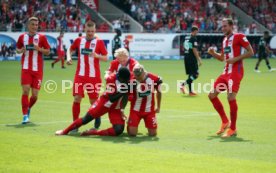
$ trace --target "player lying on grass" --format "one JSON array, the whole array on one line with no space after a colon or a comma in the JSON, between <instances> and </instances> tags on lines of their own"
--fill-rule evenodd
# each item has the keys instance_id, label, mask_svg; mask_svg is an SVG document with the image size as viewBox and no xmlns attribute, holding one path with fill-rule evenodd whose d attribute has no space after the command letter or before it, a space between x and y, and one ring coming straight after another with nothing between
<instances>
[{"instance_id":1,"label":"player lying on grass","mask_svg":"<svg viewBox=\"0 0 276 173\"><path fill-rule=\"evenodd\" d=\"M157 136L157 124L156 113L160 113L161 99L161 93L160 88L162 83L162 79L156 75L145 71L144 67L139 64L134 66L133 72L137 83L134 87L133 94L133 99L131 100L130 115L129 115L127 131L130 136L136 136L138 131L138 127L142 118L144 120L146 128L148 129L149 136ZM157 103L157 107L155 110L155 92L156 94Z\"/></svg>"},{"instance_id":2,"label":"player lying on grass","mask_svg":"<svg viewBox=\"0 0 276 173\"><path fill-rule=\"evenodd\" d=\"M233 33L233 19L224 18L222 21L222 30L225 36L223 40L222 47L222 52L220 53L215 52L212 48L208 50L208 53L218 60L226 62L223 74L222 74L217 78L212 91L209 94L209 98L217 112L219 113L222 122L221 127L217 132L217 135L222 135L220 134L225 133L221 137L226 138L237 135L236 125L238 106L236 101L236 97L239 90L240 84L242 80L244 72L243 67L243 59L253 56L253 50L249 42L244 34L238 33ZM230 115L231 123L228 119L224 110L224 108L218 97L221 92L227 90L227 95L230 108ZM242 53L242 48L246 49L245 53ZM229 129L224 133L224 132L229 126Z\"/></svg>"},{"instance_id":3,"label":"player lying on grass","mask_svg":"<svg viewBox=\"0 0 276 173\"><path fill-rule=\"evenodd\" d=\"M127 103L128 97L129 88L128 84L130 79L130 73L128 69L122 66L117 73L112 75L108 78L106 83L107 87L105 92L101 95L89 109L85 116L81 118L76 119L73 123L63 130L56 131L56 135L67 135L71 131L80 127L81 126L86 124L96 118L100 117L106 113L108 113L112 127L105 130L95 131L98 135L103 135L116 136L122 134L124 130L125 118L123 111ZM88 135L90 131L84 133L81 135Z\"/></svg>"},{"instance_id":4,"label":"player lying on grass","mask_svg":"<svg viewBox=\"0 0 276 173\"><path fill-rule=\"evenodd\" d=\"M22 52L21 65L22 63L21 77L22 95L21 100L23 119L22 124L29 123L30 114L30 110L37 100L43 77L43 55L50 55L50 46L47 40L46 36L39 33L37 33L39 20L35 17L31 17L28 20L27 28L28 26L28 33L21 34L18 39L16 46L16 53L21 54ZM32 94L29 99L30 88Z\"/></svg>"}]
</instances>

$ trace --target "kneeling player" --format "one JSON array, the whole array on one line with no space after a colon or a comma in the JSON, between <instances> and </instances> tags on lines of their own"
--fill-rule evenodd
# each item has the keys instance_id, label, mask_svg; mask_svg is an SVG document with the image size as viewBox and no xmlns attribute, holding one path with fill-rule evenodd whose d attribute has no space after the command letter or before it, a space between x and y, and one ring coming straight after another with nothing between
<instances>
[{"instance_id":1,"label":"kneeling player","mask_svg":"<svg viewBox=\"0 0 276 173\"><path fill-rule=\"evenodd\" d=\"M137 82L133 91L133 100L131 101L131 105L129 118L128 123L128 128L127 128L129 136L136 136L138 131L138 126L140 122L141 119L143 119L145 123L145 125L148 130L149 136L156 136L157 134L157 126L156 113L160 113L161 97L160 87L162 83L162 82L161 78L151 73L149 73L145 71L143 66L139 64L137 64L134 68L133 72ZM155 91L157 91L156 97L157 99L157 107L155 110Z\"/></svg>"},{"instance_id":2,"label":"kneeling player","mask_svg":"<svg viewBox=\"0 0 276 173\"><path fill-rule=\"evenodd\" d=\"M80 127L81 126L86 124L96 118L100 117L106 113L109 113L109 117L111 117L111 123L114 125L110 128L102 131L98 131L99 135L107 135L114 136L119 135L123 132L124 128L124 119L122 118L123 114L121 112L125 107L127 102L128 96L128 87L126 87L130 79L130 71L126 68L123 67L119 69L118 74L110 76L110 79L106 80L110 83L107 83L107 90L103 94L90 108L84 117L76 119L73 123L63 130L56 131L56 135L67 135L71 131ZM82 134L83 135L89 135L89 131Z\"/></svg>"}]
</instances>

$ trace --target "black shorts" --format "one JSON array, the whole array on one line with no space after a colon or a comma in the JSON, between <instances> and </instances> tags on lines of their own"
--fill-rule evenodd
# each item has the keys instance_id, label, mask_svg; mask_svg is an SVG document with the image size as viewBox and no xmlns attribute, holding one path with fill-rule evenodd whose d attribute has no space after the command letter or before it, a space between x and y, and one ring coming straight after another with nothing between
<instances>
[{"instance_id":1,"label":"black shorts","mask_svg":"<svg viewBox=\"0 0 276 173\"><path fill-rule=\"evenodd\" d=\"M197 60L193 61L192 59L192 61L190 60L184 59L185 68L187 76L188 75L193 75L198 74L198 65Z\"/></svg>"}]
</instances>

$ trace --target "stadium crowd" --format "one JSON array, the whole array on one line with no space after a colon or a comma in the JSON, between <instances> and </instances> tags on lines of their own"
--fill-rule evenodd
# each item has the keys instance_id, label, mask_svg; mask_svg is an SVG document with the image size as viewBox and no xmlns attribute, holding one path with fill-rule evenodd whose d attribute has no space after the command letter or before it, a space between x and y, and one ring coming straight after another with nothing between
<instances>
[{"instance_id":1,"label":"stadium crowd","mask_svg":"<svg viewBox=\"0 0 276 173\"><path fill-rule=\"evenodd\" d=\"M220 0L215 2L206 0L195 1L189 0L184 1L176 0L130 0L121 1L117 0L109 0L123 9L144 26L147 32L167 32L176 33L185 31L188 32L190 31L192 26L195 25L200 29L200 32L220 32L220 29L223 17L233 17L235 24L235 31L242 31L246 29L246 26L242 26L238 21L237 16L229 10L229 3L224 0Z\"/></svg>"},{"instance_id":2,"label":"stadium crowd","mask_svg":"<svg viewBox=\"0 0 276 173\"><path fill-rule=\"evenodd\" d=\"M241 1L236 0L232 1L241 9L256 20L267 27L270 30L274 33L276 33L276 6L275 1L271 0L245 0Z\"/></svg>"},{"instance_id":3,"label":"stadium crowd","mask_svg":"<svg viewBox=\"0 0 276 173\"><path fill-rule=\"evenodd\" d=\"M30 16L37 16L40 20L40 31L59 31L61 30L73 32L83 32L85 21L92 20L90 15L86 10L82 10L77 6L75 1L66 1L52 0L54 1L46 0L22 0L15 3L12 1L5 0L1 0L0 9L0 31L26 31L25 23ZM109 32L109 27L107 23L102 23L97 25L98 31L103 32Z\"/></svg>"}]
</instances>

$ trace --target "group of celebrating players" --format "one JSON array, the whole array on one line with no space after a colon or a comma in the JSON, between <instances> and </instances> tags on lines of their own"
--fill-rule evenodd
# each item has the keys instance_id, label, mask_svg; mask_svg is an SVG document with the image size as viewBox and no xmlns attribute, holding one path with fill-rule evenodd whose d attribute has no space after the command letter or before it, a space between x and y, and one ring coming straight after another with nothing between
<instances>
[{"instance_id":1,"label":"group of celebrating players","mask_svg":"<svg viewBox=\"0 0 276 173\"><path fill-rule=\"evenodd\" d=\"M89 21L85 25L85 30L86 36L77 38L70 47L67 52L67 64L72 65L72 53L77 51L78 59L73 88L73 93L74 99L72 107L73 123L66 128L55 133L57 135L66 135L70 132L78 131L79 127L95 119L94 128L88 130L81 133L83 135L117 136L123 133L126 119L124 111L128 101L130 101L130 113L128 119L127 133L131 136L136 136L138 132L138 126L141 120L144 120L149 136L157 136L157 126L156 113L159 113L161 104L161 95L160 88L162 83L162 79L156 75L146 71L143 66L134 59L129 57L128 51L124 48L120 48L115 51L115 55L116 59L111 62L110 66L105 75L106 91L99 96L102 81L99 61L107 61L108 57L108 53L103 41L95 34L96 29L95 22ZM23 53L21 62L22 62L21 82L22 88L22 107L23 119L22 124L26 124L30 122L30 111L37 99L43 76L43 55L50 55L50 47L45 36L41 34L37 33L39 20L35 17L31 17L28 21L28 33L21 34L17 43L17 53ZM80 103L85 94L86 89L91 105L84 117L80 118ZM101 122L100 117L107 113L112 126L109 129L99 130ZM63 57L64 53L60 48L58 51L58 57ZM157 105L155 110L155 100L157 100ZM31 89L31 96L29 99L29 93Z\"/></svg>"},{"instance_id":2,"label":"group of celebrating players","mask_svg":"<svg viewBox=\"0 0 276 173\"><path fill-rule=\"evenodd\" d=\"M66 135L71 132L78 131L79 127L88 123L93 120L95 121L94 128L88 130L81 133L84 136L90 135L111 136L117 136L123 133L127 119L127 133L131 136L136 136L138 132L138 126L141 120L144 120L149 136L157 136L157 126L156 113L160 112L162 94L160 90L162 79L156 75L146 71L143 66L134 59L129 57L129 52L124 48L120 48L116 50L114 55L116 59L112 61L104 77L106 84L106 90L99 96L100 88L102 82L99 61L107 61L107 51L103 41L95 34L95 23L88 21L85 25L85 30L86 36L77 38L70 47L67 52L67 64L72 65L72 53L77 51L78 59L74 81L73 92L74 99L72 107L73 123L64 129L56 131L55 135ZM223 74L218 77L214 85L213 90L209 95L209 99L220 116L222 121L221 126L217 134L225 138L237 135L236 124L238 107L236 100L236 96L239 90L240 83L243 77L243 65L242 60L253 55L253 50L245 35L238 33L233 33L233 20L225 18L222 23L222 30L225 36L222 47L222 52L218 53L212 48L207 52L217 59L226 63ZM22 124L29 123L30 115L30 111L37 99L43 76L43 55L50 55L50 47L45 36L41 34L37 33L39 20L35 16L28 19L28 33L21 34L17 43L17 53L23 53L21 62L22 62L21 82L22 88L22 107L23 119ZM196 56L190 57L189 55L185 56L186 71L189 77L180 88L184 91L184 86L189 85L190 95L196 95L191 90L191 83L199 76L197 64L201 65L201 60L196 50L197 46L196 37L198 30L195 26L192 30L191 38L187 39L184 46L188 53L193 52ZM228 120L222 104L218 98L218 94L226 90L230 107L230 120ZM82 118L79 117L80 111L80 104L86 90L90 100L91 106ZM109 129L99 130L101 123L101 116L107 113L112 126ZM130 104L130 111L128 119L124 111L129 100ZM63 51L59 49L59 57L65 56ZM242 47L246 49L245 53L241 54ZM94 86L88 88L86 84ZM31 98L28 97L31 90Z\"/></svg>"}]
</instances>

